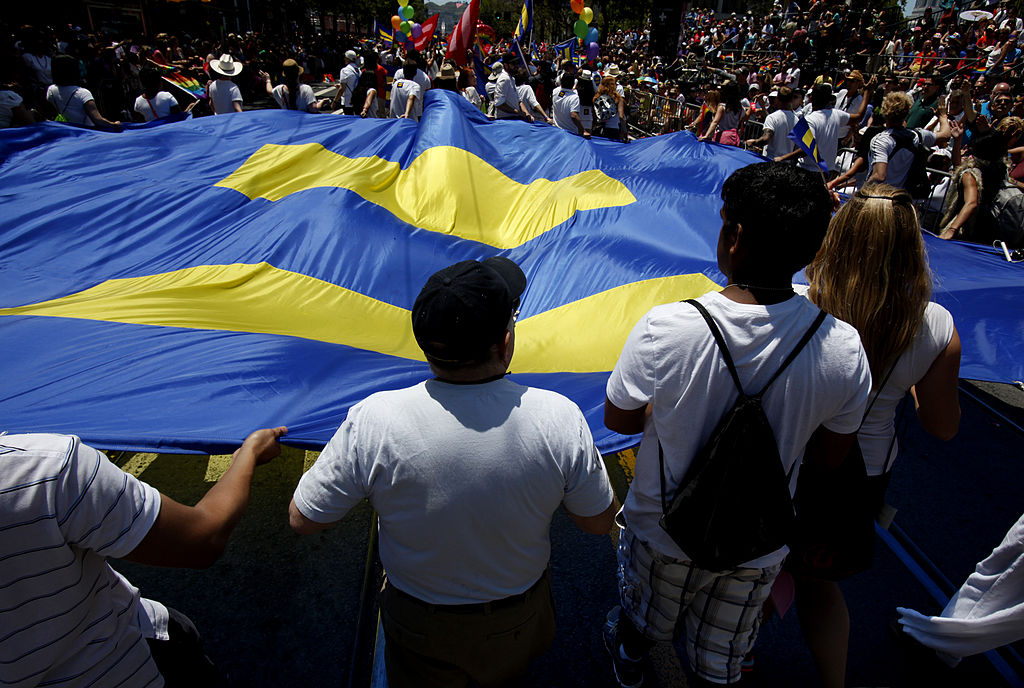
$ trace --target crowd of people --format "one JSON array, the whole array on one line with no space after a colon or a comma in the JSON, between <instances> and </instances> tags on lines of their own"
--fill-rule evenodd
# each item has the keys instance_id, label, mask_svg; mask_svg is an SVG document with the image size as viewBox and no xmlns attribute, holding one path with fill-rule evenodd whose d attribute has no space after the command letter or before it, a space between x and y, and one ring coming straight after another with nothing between
<instances>
[{"instance_id":1,"label":"crowd of people","mask_svg":"<svg viewBox=\"0 0 1024 688\"><path fill-rule=\"evenodd\" d=\"M655 307L636 324L607 383L605 425L625 435L642 434L633 483L621 511L581 411L566 398L506 380L526 276L511 260L497 257L451 265L429 278L411 310L413 332L434 377L412 388L373 395L356 406L294 492L288 521L299 534L335 525L360 499L369 499L380 518L380 555L388 576L380 598L390 686L505 685L547 649L555 632L550 584L548 528L560 504L585 533L605 534L617 523L620 604L609 612L602 636L619 686L642 686L646 651L684 627L693 685L736 684L769 608L769 592L782 573L794 579L801 625L824 686L845 686L850 619L838 582L871 566L873 526L898 450L894 417L909 391L924 429L945 440L958 430L960 342L950 313L930 300L930 277L914 197L934 191L918 178L924 162L952 169L942 237L1020 245L1024 228L1003 221L1019 207L1024 105L1016 37L1024 27L1010 4L990 18L965 23L956 12L886 23L888 14L820 1L803 10L795 0L761 17L720 17L700 9L687 13L676 55L655 55L650 30L617 30L588 63L540 46L534 59L503 40L481 60L448 59L439 40L420 52L371 39L234 36L216 42L161 34L150 40L24 28L8 38L0 75L0 126L28 126L42 119L109 129L177 114L240 116L254 104L322 115L419 119L427 89L452 89L492 119L546 123L581 137L627 142L643 108L694 105L692 117L677 116L703 141L761 149L770 161L739 169L725 182L717 261L728 285L695 300ZM204 566L216 559L245 507L254 469L277 454L283 427L256 431L239 449L228 472L196 507L185 507L119 470L74 437L13 435L0 440L0 492L19 495L1 506L0 618L7 629L0 680L20 686L55 682L196 685L215 680L192 623L180 613L144 598L105 563L108 556L161 565ZM699 473L728 459L729 427L723 417L769 426L770 441L756 449L772 472L763 482L740 476L712 500L735 499L754 514L801 505L796 523L758 534L711 524L681 534L664 524L671 511L700 501ZM193 79L199 90L170 85L170 72ZM815 144L799 146L788 136L802 126ZM833 190L848 190L851 198L835 213ZM809 288L794 288L793 276L806 266ZM31 539L52 543L41 550L22 546ZM319 98L311 84L332 84ZM836 516L841 498L852 508Z\"/></svg>"}]
</instances>

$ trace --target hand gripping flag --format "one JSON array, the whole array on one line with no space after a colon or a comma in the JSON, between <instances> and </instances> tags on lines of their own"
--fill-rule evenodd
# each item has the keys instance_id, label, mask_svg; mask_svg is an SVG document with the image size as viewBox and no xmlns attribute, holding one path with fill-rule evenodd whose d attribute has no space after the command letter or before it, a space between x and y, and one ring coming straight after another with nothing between
<instances>
[{"instance_id":1,"label":"hand gripping flag","mask_svg":"<svg viewBox=\"0 0 1024 688\"><path fill-rule=\"evenodd\" d=\"M288 424L290 444L318 449L330 438L351 406L373 392L416 384L432 375L412 337L410 308L429 274L456 261L503 254L521 265L527 276L511 379L563 393L581 406L603 452L636 443L603 428L604 387L630 329L651 306L695 296L725 283L716 262L721 183L733 170L761 159L736 147L706 147L686 132L643 139L627 145L583 140L551 127L489 120L457 93L430 90L421 121L329 117L278 109L188 120L118 134L49 123L0 131L0 351L0 419L8 431L76 433L101 448L161 451L231 451L252 428ZM964 341L963 376L999 380L1024 379L1024 317L1019 297L1024 273L988 248L927 239L937 283L934 297L952 311Z\"/></svg>"},{"instance_id":2,"label":"hand gripping flag","mask_svg":"<svg viewBox=\"0 0 1024 688\"><path fill-rule=\"evenodd\" d=\"M524 0L524 4L522 8L519 21L513 35L513 40L520 43L528 42L532 30L533 18L533 0Z\"/></svg>"},{"instance_id":3,"label":"hand gripping flag","mask_svg":"<svg viewBox=\"0 0 1024 688\"><path fill-rule=\"evenodd\" d=\"M461 18L450 36L445 56L455 61L460 66L467 66L467 51L471 48L475 41L476 28L479 14L480 0L471 0L467 6Z\"/></svg>"},{"instance_id":4,"label":"hand gripping flag","mask_svg":"<svg viewBox=\"0 0 1024 688\"><path fill-rule=\"evenodd\" d=\"M824 173L828 173L828 167L826 163L820 155L814 135L805 118L801 117L787 136L791 140L807 155L813 160Z\"/></svg>"}]
</instances>

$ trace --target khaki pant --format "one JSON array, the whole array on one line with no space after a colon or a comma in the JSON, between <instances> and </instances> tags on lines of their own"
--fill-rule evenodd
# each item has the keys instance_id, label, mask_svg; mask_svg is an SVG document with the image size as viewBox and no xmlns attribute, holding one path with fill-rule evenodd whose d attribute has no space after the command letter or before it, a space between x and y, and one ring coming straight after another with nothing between
<instances>
[{"instance_id":1,"label":"khaki pant","mask_svg":"<svg viewBox=\"0 0 1024 688\"><path fill-rule=\"evenodd\" d=\"M543 654L553 641L555 626L554 608L550 585L550 575L547 570L534 586L521 595L487 604L450 606L427 604L397 590L386 581L381 592L381 617L386 641L385 660L389 688L425 688L433 686L449 688L478 685L484 688L518 685L518 680L525 672L531 660Z\"/></svg>"}]
</instances>

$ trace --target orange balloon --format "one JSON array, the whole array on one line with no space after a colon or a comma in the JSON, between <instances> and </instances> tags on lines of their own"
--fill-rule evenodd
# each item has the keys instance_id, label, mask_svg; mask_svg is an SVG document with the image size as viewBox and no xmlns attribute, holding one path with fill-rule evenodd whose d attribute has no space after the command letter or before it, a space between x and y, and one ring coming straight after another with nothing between
<instances>
[{"instance_id":1,"label":"orange balloon","mask_svg":"<svg viewBox=\"0 0 1024 688\"><path fill-rule=\"evenodd\" d=\"M393 15L391 19L391 23L394 30L398 31L403 20L403 19L397 15Z\"/></svg>"},{"instance_id":2,"label":"orange balloon","mask_svg":"<svg viewBox=\"0 0 1024 688\"><path fill-rule=\"evenodd\" d=\"M575 13L580 14L584 7L584 0L571 0L570 4L571 8Z\"/></svg>"}]
</instances>

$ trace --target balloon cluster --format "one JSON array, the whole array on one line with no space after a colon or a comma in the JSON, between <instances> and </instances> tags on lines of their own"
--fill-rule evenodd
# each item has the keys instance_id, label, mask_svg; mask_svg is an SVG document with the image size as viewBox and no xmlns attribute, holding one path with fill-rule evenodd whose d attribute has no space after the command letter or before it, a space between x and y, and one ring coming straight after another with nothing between
<instances>
[{"instance_id":1,"label":"balloon cluster","mask_svg":"<svg viewBox=\"0 0 1024 688\"><path fill-rule=\"evenodd\" d=\"M398 0L399 6L397 14L392 16L391 21L393 28L398 34L397 39L401 42L405 43L407 48L414 47L413 39L419 38L422 33L422 28L420 24L412 21L415 11L413 7L409 4L409 0Z\"/></svg>"},{"instance_id":2,"label":"balloon cluster","mask_svg":"<svg viewBox=\"0 0 1024 688\"><path fill-rule=\"evenodd\" d=\"M598 37L599 39L598 28L589 26L593 18L593 10L589 7L584 7L584 0L571 0L570 4L571 8L580 18L574 23L574 32L581 44L581 47L585 45L585 50L588 61L593 62L597 57L599 53Z\"/></svg>"}]
</instances>

